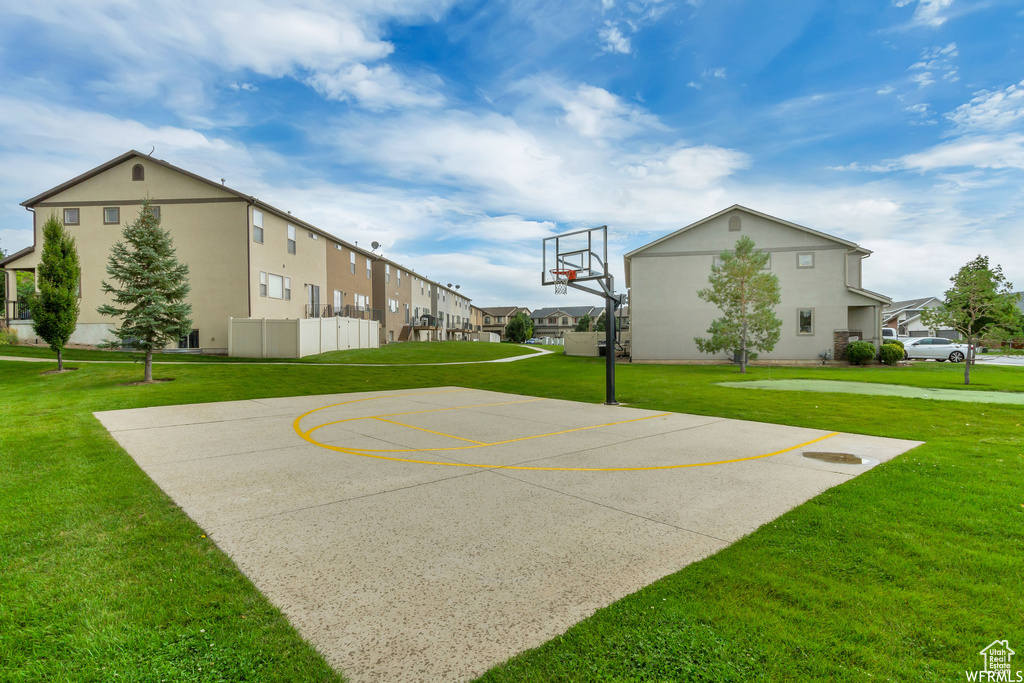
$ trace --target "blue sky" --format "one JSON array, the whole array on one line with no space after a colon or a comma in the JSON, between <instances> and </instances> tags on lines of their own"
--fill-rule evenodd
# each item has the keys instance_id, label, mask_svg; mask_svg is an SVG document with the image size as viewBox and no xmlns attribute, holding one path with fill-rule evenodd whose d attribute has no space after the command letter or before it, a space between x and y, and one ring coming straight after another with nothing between
<instances>
[{"instance_id":1,"label":"blue sky","mask_svg":"<svg viewBox=\"0 0 1024 683\"><path fill-rule=\"evenodd\" d=\"M864 286L898 300L943 293L953 272L980 252L990 256L1019 288L1024 288L1024 6L1019 0L863 0L847 2L705 0L516 2L432 0L178 3L120 0L20 3L0 1L0 247L10 252L31 244L30 217L18 203L132 148L138 149L258 197L353 243L381 242L384 255L438 281L458 283L478 306L600 303L595 297L575 292L563 298L540 286L540 238L579 227L609 224L613 269L621 275L621 254L736 203L859 243L875 253L865 261Z\"/></svg>"}]
</instances>

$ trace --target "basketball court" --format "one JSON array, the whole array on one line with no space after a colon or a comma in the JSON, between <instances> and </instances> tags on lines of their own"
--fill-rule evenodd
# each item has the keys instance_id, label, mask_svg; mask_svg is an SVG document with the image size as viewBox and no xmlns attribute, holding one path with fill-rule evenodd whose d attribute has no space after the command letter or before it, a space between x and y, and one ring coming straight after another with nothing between
<instances>
[{"instance_id":1,"label":"basketball court","mask_svg":"<svg viewBox=\"0 0 1024 683\"><path fill-rule=\"evenodd\" d=\"M802 502L914 447L917 442L449 387L270 399L101 412L95 415L154 481L184 509L321 653L353 681L466 681L520 651L537 646L606 605L719 550Z\"/></svg>"}]
</instances>

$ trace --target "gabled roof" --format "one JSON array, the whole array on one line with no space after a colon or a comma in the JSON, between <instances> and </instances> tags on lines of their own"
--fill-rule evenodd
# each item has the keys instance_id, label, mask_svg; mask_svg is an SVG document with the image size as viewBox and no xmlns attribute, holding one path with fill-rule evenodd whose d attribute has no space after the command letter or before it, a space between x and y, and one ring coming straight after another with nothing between
<instances>
[{"instance_id":1,"label":"gabled roof","mask_svg":"<svg viewBox=\"0 0 1024 683\"><path fill-rule=\"evenodd\" d=\"M663 242L701 226L730 212L738 210L760 218L766 219L797 230L841 244L851 250L870 255L872 252L852 242L773 216L756 211L738 204L734 204L726 209L688 225L628 253L624 256L627 285L630 279L630 262L632 257Z\"/></svg>"},{"instance_id":2,"label":"gabled roof","mask_svg":"<svg viewBox=\"0 0 1024 683\"><path fill-rule=\"evenodd\" d=\"M9 263L15 261L25 255L34 252L34 246L29 246L0 260L0 269Z\"/></svg>"},{"instance_id":3,"label":"gabled roof","mask_svg":"<svg viewBox=\"0 0 1024 683\"><path fill-rule=\"evenodd\" d=\"M335 235L306 222L285 211L268 204L251 195L246 194L223 184L201 176L167 162L134 150L129 151L59 185L21 203L25 207L30 208L72 187L133 158L139 158L158 165L235 196L254 205L263 211L275 214L279 217L297 226L339 243L367 257L378 257L378 255L347 242Z\"/></svg>"},{"instance_id":4,"label":"gabled roof","mask_svg":"<svg viewBox=\"0 0 1024 683\"><path fill-rule=\"evenodd\" d=\"M519 306L508 306L504 307L498 307L482 308L483 314L495 317L506 317L514 315L518 311L522 310L529 313L530 309Z\"/></svg>"},{"instance_id":5,"label":"gabled roof","mask_svg":"<svg viewBox=\"0 0 1024 683\"><path fill-rule=\"evenodd\" d=\"M935 297L925 297L923 298L915 299L903 301L893 302L885 309L884 313L889 314L900 312L906 310L917 310L922 308L928 303L932 301L940 301Z\"/></svg>"},{"instance_id":6,"label":"gabled roof","mask_svg":"<svg viewBox=\"0 0 1024 683\"><path fill-rule=\"evenodd\" d=\"M562 314L573 317L581 317L587 314L592 314L600 307L592 306L576 306L572 307L550 307L538 309L531 314L531 318L543 318L555 316Z\"/></svg>"}]
</instances>

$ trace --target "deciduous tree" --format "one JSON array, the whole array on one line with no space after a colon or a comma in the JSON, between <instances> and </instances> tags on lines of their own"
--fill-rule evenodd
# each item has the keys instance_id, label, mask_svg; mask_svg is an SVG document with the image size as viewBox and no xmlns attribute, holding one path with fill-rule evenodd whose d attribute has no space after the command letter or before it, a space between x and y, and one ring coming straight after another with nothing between
<instances>
[{"instance_id":1,"label":"deciduous tree","mask_svg":"<svg viewBox=\"0 0 1024 683\"><path fill-rule=\"evenodd\" d=\"M592 322L592 319L589 313L585 313L580 319L575 328L574 331L579 332L585 332L590 331L590 327Z\"/></svg>"},{"instance_id":2,"label":"deciduous tree","mask_svg":"<svg viewBox=\"0 0 1024 683\"><path fill-rule=\"evenodd\" d=\"M722 317L715 319L707 331L711 336L707 338L695 337L696 346L704 353L713 353L724 350L740 354L740 373L745 373L750 350L771 351L780 338L781 321L775 316L773 307L780 302L780 290L777 276L765 270L770 254L758 250L753 240L745 236L739 239L733 252L723 251L720 256L721 264L713 264L709 278L710 287L697 291L701 299L717 306L723 313Z\"/></svg>"},{"instance_id":3,"label":"deciduous tree","mask_svg":"<svg viewBox=\"0 0 1024 683\"><path fill-rule=\"evenodd\" d=\"M75 329L79 312L79 295L80 265L74 238L69 235L55 215L51 214L43 225L43 249L37 270L39 291L29 298L33 329L38 336L44 340L57 355L59 371L63 371L62 352Z\"/></svg>"},{"instance_id":4,"label":"deciduous tree","mask_svg":"<svg viewBox=\"0 0 1024 683\"><path fill-rule=\"evenodd\" d=\"M114 303L101 306L97 309L100 314L120 319L120 326L111 331L118 342L107 342L105 346L122 346L145 352L144 382L152 382L152 358L154 350L162 349L189 333L191 329L191 305L185 301L190 290L188 265L178 262L170 234L160 227L160 220L151 211L150 202L146 199L136 220L122 230L123 241L119 241L112 247L108 262L107 273L117 284L116 288L103 280L102 288L105 293L112 294Z\"/></svg>"},{"instance_id":5,"label":"deciduous tree","mask_svg":"<svg viewBox=\"0 0 1024 683\"><path fill-rule=\"evenodd\" d=\"M964 266L950 280L953 286L945 292L945 299L940 307L925 309L921 315L922 323L931 328L951 328L967 340L968 350L964 371L964 385L970 384L970 370L973 363L976 343L980 340L1007 331L1013 327L1019 318L1016 305L1019 295L1012 292L1012 284L1007 282L1000 266L990 267L988 256L979 255Z\"/></svg>"}]
</instances>

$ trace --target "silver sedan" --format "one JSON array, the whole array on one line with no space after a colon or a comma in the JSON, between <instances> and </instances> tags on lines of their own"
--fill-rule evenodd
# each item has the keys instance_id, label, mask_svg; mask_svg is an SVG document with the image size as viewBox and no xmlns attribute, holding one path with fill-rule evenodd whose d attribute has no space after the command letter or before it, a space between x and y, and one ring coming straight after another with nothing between
<instances>
[{"instance_id":1,"label":"silver sedan","mask_svg":"<svg viewBox=\"0 0 1024 683\"><path fill-rule=\"evenodd\" d=\"M961 362L965 360L969 348L968 344L949 339L932 337L923 337L904 342L905 358L912 359L933 359L943 363L947 359L952 362Z\"/></svg>"}]
</instances>

